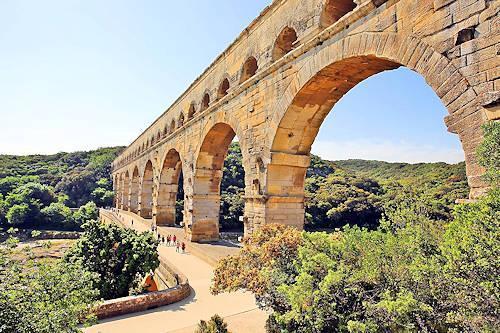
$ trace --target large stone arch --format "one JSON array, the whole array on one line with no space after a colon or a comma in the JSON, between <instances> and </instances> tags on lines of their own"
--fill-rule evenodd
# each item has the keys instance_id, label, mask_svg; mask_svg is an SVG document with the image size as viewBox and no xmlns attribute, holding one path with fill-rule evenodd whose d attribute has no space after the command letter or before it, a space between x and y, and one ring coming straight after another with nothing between
<instances>
[{"instance_id":1,"label":"large stone arch","mask_svg":"<svg viewBox=\"0 0 500 333\"><path fill-rule=\"evenodd\" d=\"M298 61L299 70L277 102L272 113L273 118L268 129L268 164L266 172L266 184L265 223L278 222L302 227L304 218L304 182L306 170L310 161L309 154L322 122L339 99L360 82L375 74L403 66L413 70L423 76L428 84L432 87L450 113L445 120L449 131L458 134L464 149L469 182L472 197L483 189L484 185L480 178L483 171L477 164L475 157L475 149L481 138L480 126L484 122L485 116L480 105L476 101L477 96L469 83L451 61L417 38L401 36L395 33L363 33L332 42L320 50ZM467 127L462 126L462 120L467 117Z\"/></svg>"},{"instance_id":2,"label":"large stone arch","mask_svg":"<svg viewBox=\"0 0 500 333\"><path fill-rule=\"evenodd\" d=\"M203 138L197 150L196 158L193 165L192 193L190 197L189 204L186 208L189 213L186 217L186 232L192 241L207 241L219 239L219 219L221 198L220 195L220 187L223 175L224 160L227 154L230 144L237 135L237 129L226 122L213 121L206 125L203 134ZM244 150L242 147L242 155Z\"/></svg>"},{"instance_id":3,"label":"large stone arch","mask_svg":"<svg viewBox=\"0 0 500 333\"><path fill-rule=\"evenodd\" d=\"M153 162L149 159L148 159L142 173L140 187L139 214L142 218L151 219L152 217L153 198L154 182L154 169Z\"/></svg>"},{"instance_id":4,"label":"large stone arch","mask_svg":"<svg viewBox=\"0 0 500 333\"><path fill-rule=\"evenodd\" d=\"M171 148L165 153L158 170L158 189L156 197L156 202L153 208L153 213L155 224L160 226L169 225L174 225L176 222L176 200L179 187L179 181L182 170L183 162L177 149Z\"/></svg>"}]
</instances>

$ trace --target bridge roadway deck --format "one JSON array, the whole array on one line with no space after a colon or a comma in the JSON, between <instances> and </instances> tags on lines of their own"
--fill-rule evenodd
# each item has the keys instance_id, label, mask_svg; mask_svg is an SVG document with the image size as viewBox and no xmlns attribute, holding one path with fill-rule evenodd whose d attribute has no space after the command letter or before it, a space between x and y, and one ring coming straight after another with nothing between
<instances>
[{"instance_id":1,"label":"bridge roadway deck","mask_svg":"<svg viewBox=\"0 0 500 333\"><path fill-rule=\"evenodd\" d=\"M225 318L231 332L239 333L243 332L265 332L264 326L267 314L257 308L254 297L249 293L238 292L214 296L210 294L209 289L213 273L213 268L208 262L229 253L233 253L238 250L220 245L212 249L209 257L201 259L190 252L190 248L188 243L188 251L184 254L176 253L175 248L160 245L159 252L166 257L179 269L186 275L192 288L191 296L185 300L171 305L155 309L114 318L102 321L98 324L83 330L87 333L162 333L170 332L181 333L193 333L200 319L206 320L216 313ZM143 221L134 218L133 228L138 231L144 231L149 230L149 226ZM181 235L182 230L174 228L160 228L160 234L176 234ZM210 244L196 244L196 251L210 247Z\"/></svg>"}]
</instances>

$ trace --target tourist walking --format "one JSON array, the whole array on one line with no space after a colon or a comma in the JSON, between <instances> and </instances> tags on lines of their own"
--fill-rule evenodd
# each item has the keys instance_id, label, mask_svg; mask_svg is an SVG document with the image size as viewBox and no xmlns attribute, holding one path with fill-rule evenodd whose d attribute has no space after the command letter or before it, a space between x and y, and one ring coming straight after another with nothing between
<instances>
[{"instance_id":1,"label":"tourist walking","mask_svg":"<svg viewBox=\"0 0 500 333\"><path fill-rule=\"evenodd\" d=\"M183 241L181 245L182 251L182 253L185 253L185 250L186 246L184 242Z\"/></svg>"},{"instance_id":2,"label":"tourist walking","mask_svg":"<svg viewBox=\"0 0 500 333\"><path fill-rule=\"evenodd\" d=\"M175 246L177 239L176 235L173 235L173 243Z\"/></svg>"},{"instance_id":3,"label":"tourist walking","mask_svg":"<svg viewBox=\"0 0 500 333\"><path fill-rule=\"evenodd\" d=\"M161 238L161 243L165 245L165 238L163 235Z\"/></svg>"},{"instance_id":4,"label":"tourist walking","mask_svg":"<svg viewBox=\"0 0 500 333\"><path fill-rule=\"evenodd\" d=\"M170 233L167 237L167 246L170 246L171 242L171 237Z\"/></svg>"},{"instance_id":5,"label":"tourist walking","mask_svg":"<svg viewBox=\"0 0 500 333\"><path fill-rule=\"evenodd\" d=\"M176 244L176 252L179 252L180 247L180 243L178 241Z\"/></svg>"}]
</instances>

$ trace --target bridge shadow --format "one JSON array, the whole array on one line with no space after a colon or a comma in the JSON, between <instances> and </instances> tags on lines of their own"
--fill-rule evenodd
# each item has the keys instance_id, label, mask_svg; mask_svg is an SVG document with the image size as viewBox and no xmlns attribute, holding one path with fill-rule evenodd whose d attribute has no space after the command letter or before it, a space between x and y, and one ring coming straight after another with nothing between
<instances>
[{"instance_id":1,"label":"bridge shadow","mask_svg":"<svg viewBox=\"0 0 500 333\"><path fill-rule=\"evenodd\" d=\"M154 308L143 311L127 314L105 319L99 320L97 324L112 323L116 321L124 320L125 319L129 319L150 314L165 312L173 312L188 311L184 307L189 304L197 301L196 295L196 291L190 286L190 295L183 300L172 304Z\"/></svg>"},{"instance_id":2,"label":"bridge shadow","mask_svg":"<svg viewBox=\"0 0 500 333\"><path fill-rule=\"evenodd\" d=\"M225 247L234 248L240 248L241 246L237 244L233 243L229 241L223 240L219 240L215 241L204 241L197 243L200 244L205 244L215 246Z\"/></svg>"}]
</instances>

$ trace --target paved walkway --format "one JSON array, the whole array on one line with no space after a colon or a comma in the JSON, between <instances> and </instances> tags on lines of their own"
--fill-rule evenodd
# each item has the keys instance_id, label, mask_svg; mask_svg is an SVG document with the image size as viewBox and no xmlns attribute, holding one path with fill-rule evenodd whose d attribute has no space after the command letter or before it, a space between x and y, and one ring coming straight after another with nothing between
<instances>
[{"instance_id":1,"label":"paved walkway","mask_svg":"<svg viewBox=\"0 0 500 333\"><path fill-rule=\"evenodd\" d=\"M168 332L183 333L192 333L201 319L207 320L216 313L225 318L231 332L235 333L246 332L265 332L264 325L267 317L266 313L258 309L253 296L249 293L238 292L214 296L210 294L209 289L213 273L213 267L203 260L190 253L181 254L176 252L174 247L159 246L159 250L161 255L166 257L174 265L187 277L192 288L191 296L181 302L151 310L123 316L101 321L98 325L85 329L85 333L164 333ZM139 231L149 230L147 224L134 222L133 228ZM168 232L173 230L162 228L161 232Z\"/></svg>"}]
</instances>

